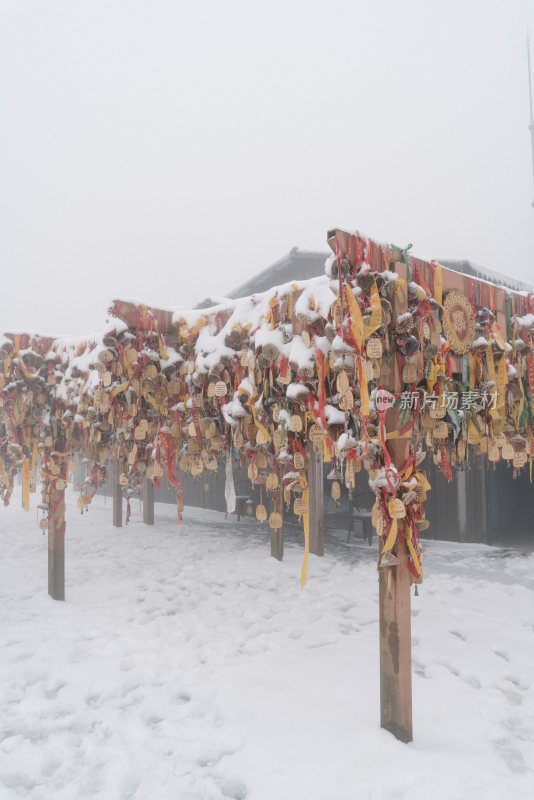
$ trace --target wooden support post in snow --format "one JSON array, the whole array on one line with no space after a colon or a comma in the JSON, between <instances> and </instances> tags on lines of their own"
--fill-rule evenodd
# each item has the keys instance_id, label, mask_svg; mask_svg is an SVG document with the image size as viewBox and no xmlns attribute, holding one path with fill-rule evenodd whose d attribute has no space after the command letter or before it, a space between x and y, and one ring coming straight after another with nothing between
<instances>
[{"instance_id":1,"label":"wooden support post in snow","mask_svg":"<svg viewBox=\"0 0 534 800\"><path fill-rule=\"evenodd\" d=\"M310 553L320 556L324 556L324 494L323 471L323 458L322 451L318 453L314 450L313 444L310 442L308 446L308 452L309 466L308 473L309 495L309 541Z\"/></svg>"},{"instance_id":2,"label":"wooden support post in snow","mask_svg":"<svg viewBox=\"0 0 534 800\"><path fill-rule=\"evenodd\" d=\"M381 569L379 581L380 637L380 674L381 726L392 733L401 741L408 742L412 740L412 671L411 648L411 585L408 568L409 556L407 544L398 542L397 549L397 556L401 562L398 566ZM408 455L409 443L399 439L394 445L402 444L406 452L391 452L392 461L401 469ZM388 574L391 570L391 581L388 589Z\"/></svg>"},{"instance_id":3,"label":"wooden support post in snow","mask_svg":"<svg viewBox=\"0 0 534 800\"><path fill-rule=\"evenodd\" d=\"M113 460L113 525L116 527L122 527L122 487L120 483L120 472L121 474L120 463L118 460Z\"/></svg>"},{"instance_id":4,"label":"wooden support post in snow","mask_svg":"<svg viewBox=\"0 0 534 800\"><path fill-rule=\"evenodd\" d=\"M57 491L55 481L50 490L48 524L48 593L54 600L65 600L65 595L65 520L65 488Z\"/></svg>"},{"instance_id":5,"label":"wooden support post in snow","mask_svg":"<svg viewBox=\"0 0 534 800\"><path fill-rule=\"evenodd\" d=\"M409 556L407 544L397 541L397 556L401 563L397 566L382 568L379 573L380 657L380 681L381 727L389 731L404 743L412 740L412 672L411 649L411 585L408 568ZM410 447L410 439L393 439L386 442L392 463L400 471L408 458ZM390 378L386 387L393 392L401 392L403 384L396 360L391 363ZM386 412L386 431L395 431L399 426L399 410L392 408ZM395 311L400 314L407 309L406 284L395 302ZM396 270L402 278L406 279L406 268L401 264L396 264ZM390 582L388 587L388 573L391 573Z\"/></svg>"},{"instance_id":6,"label":"wooden support post in snow","mask_svg":"<svg viewBox=\"0 0 534 800\"><path fill-rule=\"evenodd\" d=\"M152 480L146 477L144 478L143 493L143 520L145 524L152 525L154 524L154 484Z\"/></svg>"},{"instance_id":7,"label":"wooden support post in snow","mask_svg":"<svg viewBox=\"0 0 534 800\"><path fill-rule=\"evenodd\" d=\"M277 529L270 528L271 548L271 556L280 561L283 559L283 527ZM282 472L280 468L277 468L277 472L279 481L279 485L274 494L273 511L279 513L283 520L283 497L282 476Z\"/></svg>"}]
</instances>

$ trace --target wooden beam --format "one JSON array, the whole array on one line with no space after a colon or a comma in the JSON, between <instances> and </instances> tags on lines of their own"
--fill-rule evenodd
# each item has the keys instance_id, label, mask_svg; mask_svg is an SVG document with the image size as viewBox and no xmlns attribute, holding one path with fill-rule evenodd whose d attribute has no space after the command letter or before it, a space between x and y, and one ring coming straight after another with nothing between
<instances>
[{"instance_id":1,"label":"wooden beam","mask_svg":"<svg viewBox=\"0 0 534 800\"><path fill-rule=\"evenodd\" d=\"M57 491L55 481L50 489L48 524L48 593L54 600L65 600L65 489Z\"/></svg>"},{"instance_id":2,"label":"wooden beam","mask_svg":"<svg viewBox=\"0 0 534 800\"><path fill-rule=\"evenodd\" d=\"M283 559L283 552L284 548L283 543L283 526L279 529L270 528L271 550L271 557L273 557L280 561ZM283 493L282 480L283 470L277 463L276 471L278 476L278 487L274 493L273 502L273 512L279 513L283 520Z\"/></svg>"},{"instance_id":3,"label":"wooden beam","mask_svg":"<svg viewBox=\"0 0 534 800\"><path fill-rule=\"evenodd\" d=\"M173 322L172 324L173 312L169 309L163 309L150 306L146 306L130 301L115 298L112 302L109 312L114 316L120 319L127 324L130 329L134 330L139 323L141 318L141 311L144 307L144 313L148 312L157 320L159 333L171 333L173 330Z\"/></svg>"},{"instance_id":4,"label":"wooden beam","mask_svg":"<svg viewBox=\"0 0 534 800\"><path fill-rule=\"evenodd\" d=\"M145 524L152 525L154 524L154 484L152 480L146 477L145 476L143 487L143 521Z\"/></svg>"},{"instance_id":5,"label":"wooden beam","mask_svg":"<svg viewBox=\"0 0 534 800\"><path fill-rule=\"evenodd\" d=\"M324 556L324 494L323 471L323 457L322 452L317 453L314 448L311 441L308 446L308 452L309 466L308 473L309 495L309 524L310 528L309 533L310 538L309 540L310 552L319 556Z\"/></svg>"},{"instance_id":6,"label":"wooden beam","mask_svg":"<svg viewBox=\"0 0 534 800\"><path fill-rule=\"evenodd\" d=\"M408 742L412 740L412 671L411 648L411 585L408 568L409 556L406 543L398 541L397 548L398 566L382 568L379 573L380 657L380 689L381 727L389 731L401 741ZM403 439L387 441L387 447L393 465L400 471L408 458L411 440ZM391 370L388 388L395 393L402 391L402 378L395 358L391 364ZM399 409L390 408L386 415L386 431L395 431L399 426ZM395 311L400 314L407 309L406 283L395 301ZM396 271L406 280L406 267L402 264L396 264Z\"/></svg>"},{"instance_id":7,"label":"wooden beam","mask_svg":"<svg viewBox=\"0 0 534 800\"><path fill-rule=\"evenodd\" d=\"M113 525L116 527L122 527L122 487L120 483L121 466L119 460L114 460L112 468L113 470Z\"/></svg>"}]
</instances>

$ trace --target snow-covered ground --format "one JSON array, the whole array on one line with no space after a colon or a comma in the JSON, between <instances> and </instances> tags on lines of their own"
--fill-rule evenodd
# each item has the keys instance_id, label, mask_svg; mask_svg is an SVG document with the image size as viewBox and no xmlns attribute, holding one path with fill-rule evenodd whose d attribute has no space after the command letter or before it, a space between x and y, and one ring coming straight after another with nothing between
<instances>
[{"instance_id":1,"label":"snow-covered ground","mask_svg":"<svg viewBox=\"0 0 534 800\"><path fill-rule=\"evenodd\" d=\"M268 531L260 531L251 519L237 524L214 512L186 509L184 526L178 527L172 506L156 506L156 527L143 526L136 502L128 528L112 528L110 500L96 498L88 514L80 516L70 495L66 547L67 602L56 602L47 597L47 540L35 526L35 515L13 507L0 512L2 571L0 683L0 800L83 800L90 797L105 800L353 800L523 800L534 795L534 555L479 546L429 542L425 556L425 582L413 602L414 742L405 746L379 727L377 578L374 547L330 536L324 559L311 557L307 587L298 588L302 546L296 533L289 537L283 564L269 558Z\"/></svg>"}]
</instances>

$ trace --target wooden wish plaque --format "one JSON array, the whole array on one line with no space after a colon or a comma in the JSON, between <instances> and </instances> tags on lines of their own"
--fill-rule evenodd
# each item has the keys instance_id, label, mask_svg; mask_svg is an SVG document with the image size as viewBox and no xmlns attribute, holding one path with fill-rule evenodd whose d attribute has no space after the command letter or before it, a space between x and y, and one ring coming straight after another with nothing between
<instances>
[{"instance_id":1,"label":"wooden wish plaque","mask_svg":"<svg viewBox=\"0 0 534 800\"><path fill-rule=\"evenodd\" d=\"M475 337L475 321L472 307L468 299L463 292L456 290L452 290L448 292L443 305L443 322L444 332L453 352L458 355L462 355L470 349Z\"/></svg>"}]
</instances>

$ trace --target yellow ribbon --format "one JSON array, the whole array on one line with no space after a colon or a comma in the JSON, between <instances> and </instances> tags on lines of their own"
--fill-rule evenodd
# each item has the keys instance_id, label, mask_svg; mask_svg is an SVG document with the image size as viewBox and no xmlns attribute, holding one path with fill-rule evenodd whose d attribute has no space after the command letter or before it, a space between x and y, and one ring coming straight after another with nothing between
<instances>
[{"instance_id":1,"label":"yellow ribbon","mask_svg":"<svg viewBox=\"0 0 534 800\"><path fill-rule=\"evenodd\" d=\"M169 357L164 345L163 339L160 332L159 333L159 328L158 323L156 319L154 319L154 329L158 336L158 347L160 355L163 360L168 360Z\"/></svg>"},{"instance_id":2,"label":"yellow ribbon","mask_svg":"<svg viewBox=\"0 0 534 800\"><path fill-rule=\"evenodd\" d=\"M146 400L154 407L160 411L163 415L168 415L168 411L163 404L158 403L155 399L149 392L145 392L143 395Z\"/></svg>"},{"instance_id":3,"label":"yellow ribbon","mask_svg":"<svg viewBox=\"0 0 534 800\"><path fill-rule=\"evenodd\" d=\"M39 453L38 446L38 442L35 438L33 446L32 457L31 469L34 476L35 474L37 463ZM31 486L30 491L34 494L36 491L35 477L33 483Z\"/></svg>"},{"instance_id":4,"label":"yellow ribbon","mask_svg":"<svg viewBox=\"0 0 534 800\"><path fill-rule=\"evenodd\" d=\"M500 346L501 350L506 351L506 344L503 338L500 333L499 327L497 323L493 323L490 329L492 334L494 338Z\"/></svg>"},{"instance_id":5,"label":"yellow ribbon","mask_svg":"<svg viewBox=\"0 0 534 800\"><path fill-rule=\"evenodd\" d=\"M189 330L188 324L181 318L178 323L180 337L189 341L191 341L197 336L199 332L207 323L207 318L203 316L200 316L192 330Z\"/></svg>"},{"instance_id":6,"label":"yellow ribbon","mask_svg":"<svg viewBox=\"0 0 534 800\"><path fill-rule=\"evenodd\" d=\"M474 390L475 386L475 382L476 374L475 375L476 367L476 363L475 356L472 352L468 352L469 374L469 381L470 389Z\"/></svg>"},{"instance_id":7,"label":"yellow ribbon","mask_svg":"<svg viewBox=\"0 0 534 800\"><path fill-rule=\"evenodd\" d=\"M382 325L382 311L380 298L375 280L370 291L370 300L371 314L369 322L364 322L364 338L367 339Z\"/></svg>"},{"instance_id":8,"label":"yellow ribbon","mask_svg":"<svg viewBox=\"0 0 534 800\"><path fill-rule=\"evenodd\" d=\"M397 431L394 431L386 434L386 440L405 439L411 439L414 430L410 429L402 434Z\"/></svg>"},{"instance_id":9,"label":"yellow ribbon","mask_svg":"<svg viewBox=\"0 0 534 800\"><path fill-rule=\"evenodd\" d=\"M256 427L262 432L267 441L271 441L271 436L267 429L263 426L261 422L259 422L256 415L256 411L254 406L251 402L251 409Z\"/></svg>"},{"instance_id":10,"label":"yellow ribbon","mask_svg":"<svg viewBox=\"0 0 534 800\"><path fill-rule=\"evenodd\" d=\"M363 368L362 359L358 357L358 367L360 387L361 412L364 417L368 417L370 412L369 401L368 382Z\"/></svg>"},{"instance_id":11,"label":"yellow ribbon","mask_svg":"<svg viewBox=\"0 0 534 800\"><path fill-rule=\"evenodd\" d=\"M389 533L383 548L380 553L380 556L387 552L391 551L397 539L398 527L396 511L393 511L392 522Z\"/></svg>"},{"instance_id":12,"label":"yellow ribbon","mask_svg":"<svg viewBox=\"0 0 534 800\"><path fill-rule=\"evenodd\" d=\"M489 380L493 382L497 385L498 381L496 373L495 365L492 347L491 345L486 348L486 363L488 374ZM495 419L499 417L497 410L492 404L489 410L491 418Z\"/></svg>"},{"instance_id":13,"label":"yellow ribbon","mask_svg":"<svg viewBox=\"0 0 534 800\"><path fill-rule=\"evenodd\" d=\"M0 478L7 488L9 488L9 484L7 476L4 467L3 461L1 457L0 458Z\"/></svg>"},{"instance_id":14,"label":"yellow ribbon","mask_svg":"<svg viewBox=\"0 0 534 800\"><path fill-rule=\"evenodd\" d=\"M425 491L429 491L431 489L431 485L425 473L418 470L415 474L417 480L421 486Z\"/></svg>"},{"instance_id":15,"label":"yellow ribbon","mask_svg":"<svg viewBox=\"0 0 534 800\"><path fill-rule=\"evenodd\" d=\"M305 546L302 566L301 571L300 585L302 589L306 583L307 578L309 555L309 491L307 490L303 492L302 497L306 505L306 510L303 515L304 536L305 542Z\"/></svg>"},{"instance_id":16,"label":"yellow ribbon","mask_svg":"<svg viewBox=\"0 0 534 800\"><path fill-rule=\"evenodd\" d=\"M438 372L439 368L437 362L433 360L430 371L430 373L427 379L427 384L428 390L431 394L435 384L437 380Z\"/></svg>"},{"instance_id":17,"label":"yellow ribbon","mask_svg":"<svg viewBox=\"0 0 534 800\"><path fill-rule=\"evenodd\" d=\"M506 358L504 354L500 358L497 370L497 383L498 399L497 406L500 408L505 406L505 388L508 381Z\"/></svg>"},{"instance_id":18,"label":"yellow ribbon","mask_svg":"<svg viewBox=\"0 0 534 800\"><path fill-rule=\"evenodd\" d=\"M519 422L524 409L525 397L522 380L518 381L521 393L521 397L516 414L515 425L516 423L516 430L519 430Z\"/></svg>"},{"instance_id":19,"label":"yellow ribbon","mask_svg":"<svg viewBox=\"0 0 534 800\"><path fill-rule=\"evenodd\" d=\"M364 339L364 326L361 311L358 303L350 286L348 283L345 287L345 292L351 318L350 325L351 331L357 346L359 352L361 352Z\"/></svg>"},{"instance_id":20,"label":"yellow ribbon","mask_svg":"<svg viewBox=\"0 0 534 800\"><path fill-rule=\"evenodd\" d=\"M265 316L267 321L270 322L271 329L274 330L275 326L274 309L278 304L278 298L276 294L275 296L270 299L268 305L269 303L269 310Z\"/></svg>"},{"instance_id":21,"label":"yellow ribbon","mask_svg":"<svg viewBox=\"0 0 534 800\"><path fill-rule=\"evenodd\" d=\"M412 530L410 524L405 524L405 536L408 548L417 572L420 577L422 576L422 570L419 558L413 545L412 538Z\"/></svg>"},{"instance_id":22,"label":"yellow ribbon","mask_svg":"<svg viewBox=\"0 0 534 800\"><path fill-rule=\"evenodd\" d=\"M116 396L120 393L125 391L129 388L130 384L130 379L122 384L113 388L110 394L111 394L112 397Z\"/></svg>"},{"instance_id":23,"label":"yellow ribbon","mask_svg":"<svg viewBox=\"0 0 534 800\"><path fill-rule=\"evenodd\" d=\"M495 384L497 380L494 360L492 348L493 347L489 346L486 349L486 362L488 373L489 380L495 382Z\"/></svg>"}]
</instances>

